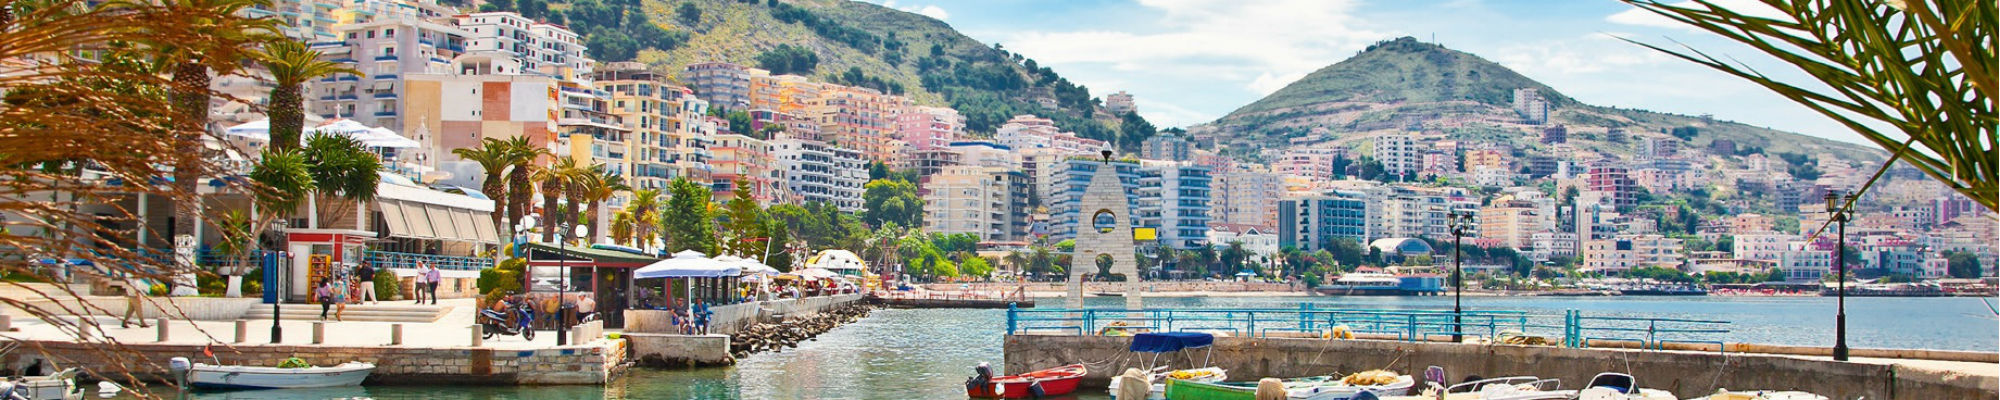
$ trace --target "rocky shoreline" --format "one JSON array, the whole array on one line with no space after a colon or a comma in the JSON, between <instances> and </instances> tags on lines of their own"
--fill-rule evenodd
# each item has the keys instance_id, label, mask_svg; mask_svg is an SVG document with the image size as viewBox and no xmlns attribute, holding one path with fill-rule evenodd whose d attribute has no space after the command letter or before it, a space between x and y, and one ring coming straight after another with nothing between
<instances>
[{"instance_id":1,"label":"rocky shoreline","mask_svg":"<svg viewBox=\"0 0 2000 400\"><path fill-rule=\"evenodd\" d=\"M797 318L788 318L776 323L758 323L746 327L730 337L730 349L731 363L752 354L768 351L781 351L787 348L796 348L799 342L811 340L815 337L836 327L856 321L868 315L875 307L861 304L852 304L827 310L819 313Z\"/></svg>"}]
</instances>

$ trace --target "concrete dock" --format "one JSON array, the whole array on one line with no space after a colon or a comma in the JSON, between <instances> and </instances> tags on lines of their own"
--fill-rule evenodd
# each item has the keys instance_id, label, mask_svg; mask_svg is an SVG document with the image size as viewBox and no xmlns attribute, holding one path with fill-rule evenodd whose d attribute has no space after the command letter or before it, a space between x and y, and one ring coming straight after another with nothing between
<instances>
[{"instance_id":1,"label":"concrete dock","mask_svg":"<svg viewBox=\"0 0 2000 400\"><path fill-rule=\"evenodd\" d=\"M1217 337L1213 348L1161 355L1158 363L1179 368L1203 365L1205 358L1214 366L1226 368L1232 380L1353 373L1373 369L1388 369L1417 376L1428 366L1442 366L1453 381L1472 375L1487 377L1526 375L1561 379L1567 388L1577 388L1600 372L1626 372L1638 378L1640 386L1667 390L1683 398L1702 397L1722 388L1734 390L1803 390L1838 399L1866 398L1879 400L2000 399L2000 364L1985 362L1860 358L1845 362L1810 356L1704 351L1671 351L1365 340ZM1005 373L1017 373L1073 363L1087 363L1089 372L1084 385L1102 387L1127 368L1147 368L1153 355L1128 352L1131 337L1052 334L1018 334L1005 337Z\"/></svg>"}]
</instances>

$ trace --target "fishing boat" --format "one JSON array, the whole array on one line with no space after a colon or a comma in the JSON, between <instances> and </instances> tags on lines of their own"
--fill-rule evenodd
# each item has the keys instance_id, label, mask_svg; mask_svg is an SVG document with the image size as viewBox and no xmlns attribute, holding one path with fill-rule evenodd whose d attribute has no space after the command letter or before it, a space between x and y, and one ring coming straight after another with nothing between
<instances>
[{"instance_id":1,"label":"fishing boat","mask_svg":"<svg viewBox=\"0 0 2000 400\"><path fill-rule=\"evenodd\" d=\"M1159 354L1203 348L1209 349L1209 354L1204 356L1204 366L1212 354L1213 334L1190 332L1146 332L1134 334L1128 349L1133 352L1142 353L1153 353L1152 359L1149 363L1156 366L1147 369L1150 385L1146 399L1165 399L1166 381L1174 379L1208 383L1222 382L1227 379L1226 369L1213 367L1207 367L1172 370L1167 370L1168 366L1157 366ZM1112 397L1117 399L1121 386L1120 380L1114 379L1108 389Z\"/></svg>"},{"instance_id":2,"label":"fishing boat","mask_svg":"<svg viewBox=\"0 0 2000 400\"><path fill-rule=\"evenodd\" d=\"M215 389L278 389L359 386L376 366L371 363L356 361L329 367L310 366L299 368L215 365L194 363L188 371L188 381L193 387Z\"/></svg>"},{"instance_id":3,"label":"fishing boat","mask_svg":"<svg viewBox=\"0 0 2000 400\"><path fill-rule=\"evenodd\" d=\"M1581 390L1577 391L1572 398L1582 400L1678 400L1675 396L1668 392L1662 390L1642 388L1638 387L1635 378L1628 374L1613 372L1605 372L1597 375Z\"/></svg>"},{"instance_id":4,"label":"fishing boat","mask_svg":"<svg viewBox=\"0 0 2000 400\"><path fill-rule=\"evenodd\" d=\"M1058 396L1073 393L1088 370L1081 363L1035 371L1023 374L992 377L981 382L977 376L967 384L967 396L974 398L1041 398L1047 396Z\"/></svg>"},{"instance_id":5,"label":"fishing boat","mask_svg":"<svg viewBox=\"0 0 2000 400\"><path fill-rule=\"evenodd\" d=\"M1810 393L1797 391L1747 391L1733 392L1722 388L1715 394L1693 400L1828 400L1828 397Z\"/></svg>"}]
</instances>

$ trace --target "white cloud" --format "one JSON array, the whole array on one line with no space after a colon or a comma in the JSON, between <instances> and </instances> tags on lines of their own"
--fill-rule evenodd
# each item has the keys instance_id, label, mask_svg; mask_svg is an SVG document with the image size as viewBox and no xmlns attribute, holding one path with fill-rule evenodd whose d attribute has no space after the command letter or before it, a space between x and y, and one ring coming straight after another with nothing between
<instances>
[{"instance_id":1,"label":"white cloud","mask_svg":"<svg viewBox=\"0 0 2000 400\"><path fill-rule=\"evenodd\" d=\"M1047 64L1101 64L1120 71L1143 71L1172 79L1191 79L1230 82L1259 95L1268 93L1320 67L1336 62L1370 43L1386 38L1390 34L1360 27L1360 21L1352 16L1357 2L1352 0L1287 1L1283 0L1138 0L1140 5L1159 15L1146 32L1105 30L1017 33L1004 42L1009 48Z\"/></svg>"},{"instance_id":2,"label":"white cloud","mask_svg":"<svg viewBox=\"0 0 2000 400\"><path fill-rule=\"evenodd\" d=\"M1489 58L1515 71L1525 73L1553 73L1559 75L1591 74L1609 71L1622 72L1632 68L1673 61L1671 57L1649 49L1627 43L1616 38L1623 35L1608 33L1596 33L1577 38L1543 41L1502 47L1490 54Z\"/></svg>"},{"instance_id":3,"label":"white cloud","mask_svg":"<svg viewBox=\"0 0 2000 400\"><path fill-rule=\"evenodd\" d=\"M944 9L936 5L918 5L904 6L900 5L894 0L863 0L865 1L906 12L918 14L939 20L947 20L950 14Z\"/></svg>"},{"instance_id":4,"label":"white cloud","mask_svg":"<svg viewBox=\"0 0 2000 400\"><path fill-rule=\"evenodd\" d=\"M1135 96L1135 102L1141 114L1157 127L1162 129L1170 127L1184 127L1211 121L1218 117L1214 114L1198 111L1167 102L1154 100L1148 97L1141 97Z\"/></svg>"},{"instance_id":5,"label":"white cloud","mask_svg":"<svg viewBox=\"0 0 2000 400\"><path fill-rule=\"evenodd\" d=\"M1632 9L1620 12L1606 17L1606 21L1619 24L1643 26L1686 29L1692 30L1696 28L1647 10L1635 7ZM1784 19L1784 14L1778 10L1755 0L1710 0L1710 2L1724 9L1755 17L1777 18ZM1675 7L1690 8L1705 8L1698 3L1691 1L1685 1L1668 5Z\"/></svg>"}]
</instances>

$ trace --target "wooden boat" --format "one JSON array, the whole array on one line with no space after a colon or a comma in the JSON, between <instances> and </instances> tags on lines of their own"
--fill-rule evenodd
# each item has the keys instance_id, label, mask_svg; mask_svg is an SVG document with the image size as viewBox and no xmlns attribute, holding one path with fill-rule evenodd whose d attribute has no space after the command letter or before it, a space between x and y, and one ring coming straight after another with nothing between
<instances>
[{"instance_id":1,"label":"wooden boat","mask_svg":"<svg viewBox=\"0 0 2000 400\"><path fill-rule=\"evenodd\" d=\"M1086 373L1086 367L1080 363L1047 369L1021 374L994 377L984 385L969 386L967 390L968 397L977 398L1035 398L1064 395L1073 393Z\"/></svg>"},{"instance_id":2,"label":"wooden boat","mask_svg":"<svg viewBox=\"0 0 2000 400\"><path fill-rule=\"evenodd\" d=\"M363 362L349 362L331 367L282 368L276 367L237 366L214 365L195 363L188 371L188 382L198 388L223 389L276 389L357 386L376 368L374 364Z\"/></svg>"},{"instance_id":3,"label":"wooden boat","mask_svg":"<svg viewBox=\"0 0 2000 400\"><path fill-rule=\"evenodd\" d=\"M1153 353L1151 365L1157 365L1157 358L1162 354L1204 348L1212 355L1213 334L1190 332L1144 332L1133 335L1129 350L1136 353ZM1174 379L1213 383L1225 381L1228 376L1223 368L1209 367L1160 372L1167 366L1159 366L1148 369L1151 382L1146 400L1164 399L1167 380ZM1108 391L1116 399L1120 391L1119 379L1113 379ZM1207 364L1208 356L1205 354L1203 364Z\"/></svg>"},{"instance_id":4,"label":"wooden boat","mask_svg":"<svg viewBox=\"0 0 2000 400\"><path fill-rule=\"evenodd\" d=\"M1322 376L1284 379L1284 387L1289 400L1348 400L1365 393L1380 397L1405 395L1414 384L1414 379L1406 375L1400 375L1396 381L1380 385L1352 385L1330 376ZM1204 382L1168 379L1164 398L1168 400L1254 400L1258 382Z\"/></svg>"},{"instance_id":5,"label":"wooden boat","mask_svg":"<svg viewBox=\"0 0 2000 400\"><path fill-rule=\"evenodd\" d=\"M1703 397L1695 400L1829 400L1825 396L1799 391L1750 391L1734 392L1723 389L1712 395Z\"/></svg>"},{"instance_id":6,"label":"wooden boat","mask_svg":"<svg viewBox=\"0 0 2000 400\"><path fill-rule=\"evenodd\" d=\"M1149 381L1153 382L1149 389L1147 399L1152 400L1166 399L1167 382L1171 380L1179 380L1204 383L1222 383L1228 378L1226 370L1216 367L1200 368L1158 372L1149 374ZM1113 379L1108 389L1115 400L1120 389L1120 380Z\"/></svg>"}]
</instances>

